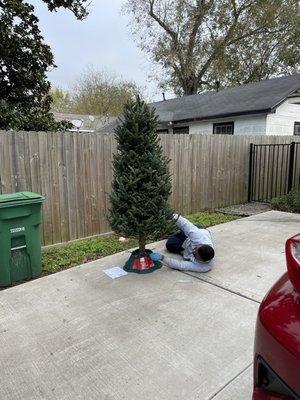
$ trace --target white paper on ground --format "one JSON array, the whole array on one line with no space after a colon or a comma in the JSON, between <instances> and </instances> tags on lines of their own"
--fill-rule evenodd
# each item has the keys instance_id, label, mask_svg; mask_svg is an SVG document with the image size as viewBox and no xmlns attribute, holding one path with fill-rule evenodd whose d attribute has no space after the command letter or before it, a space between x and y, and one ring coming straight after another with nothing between
<instances>
[{"instance_id":1,"label":"white paper on ground","mask_svg":"<svg viewBox=\"0 0 300 400\"><path fill-rule=\"evenodd\" d=\"M115 279L125 275L129 274L120 267L112 267L114 268L110 268L102 271L112 279Z\"/></svg>"}]
</instances>

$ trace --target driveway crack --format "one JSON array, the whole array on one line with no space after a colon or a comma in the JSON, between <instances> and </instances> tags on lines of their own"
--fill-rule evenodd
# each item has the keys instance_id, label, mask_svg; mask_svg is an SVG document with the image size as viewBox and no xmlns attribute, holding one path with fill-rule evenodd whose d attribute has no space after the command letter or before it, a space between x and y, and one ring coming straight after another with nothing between
<instances>
[{"instance_id":1,"label":"driveway crack","mask_svg":"<svg viewBox=\"0 0 300 400\"><path fill-rule=\"evenodd\" d=\"M206 400L211 400L213 399L219 394L227 387L236 379L241 375L248 369L253 365L253 362L252 362L249 364L224 385L216 392Z\"/></svg>"},{"instance_id":2,"label":"driveway crack","mask_svg":"<svg viewBox=\"0 0 300 400\"><path fill-rule=\"evenodd\" d=\"M241 293L225 287L219 284L208 281L200 277L194 275L188 272L180 271L181 272L186 275L190 276L203 282L218 288L227 292L229 292L238 296L259 304L262 302Z\"/></svg>"}]
</instances>

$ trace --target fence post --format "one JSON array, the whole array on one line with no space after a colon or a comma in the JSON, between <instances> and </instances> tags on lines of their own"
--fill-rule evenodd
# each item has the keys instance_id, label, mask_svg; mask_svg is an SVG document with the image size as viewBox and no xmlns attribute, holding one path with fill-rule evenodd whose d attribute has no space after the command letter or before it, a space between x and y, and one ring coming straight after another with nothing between
<instances>
[{"instance_id":1,"label":"fence post","mask_svg":"<svg viewBox=\"0 0 300 400\"><path fill-rule=\"evenodd\" d=\"M251 202L252 200L252 172L253 170L252 166L253 162L253 155L254 145L252 142L250 145L250 149L249 166L249 173L248 190L248 202Z\"/></svg>"},{"instance_id":2,"label":"fence post","mask_svg":"<svg viewBox=\"0 0 300 400\"><path fill-rule=\"evenodd\" d=\"M288 193L293 187L294 167L295 157L295 142L291 142L290 147L290 156L289 161L288 180Z\"/></svg>"}]
</instances>

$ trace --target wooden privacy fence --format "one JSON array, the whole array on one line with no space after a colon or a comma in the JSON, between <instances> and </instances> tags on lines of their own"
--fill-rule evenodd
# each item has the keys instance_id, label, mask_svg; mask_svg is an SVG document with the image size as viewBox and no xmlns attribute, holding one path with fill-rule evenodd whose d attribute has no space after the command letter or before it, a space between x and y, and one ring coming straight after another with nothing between
<instances>
[{"instance_id":1,"label":"wooden privacy fence","mask_svg":"<svg viewBox=\"0 0 300 400\"><path fill-rule=\"evenodd\" d=\"M0 193L8 193L18 191L31 191L43 194L46 198L43 208L43 244L59 243L108 232L110 228L106 219L112 180L112 157L117 148L113 135L83 133L17 132L0 132ZM175 211L186 214L204 209L213 209L223 206L247 202L249 173L249 153L250 143L291 143L294 137L199 135L161 135L161 142L166 155L171 159L170 166L172 174L173 191L171 201Z\"/></svg>"}]
</instances>

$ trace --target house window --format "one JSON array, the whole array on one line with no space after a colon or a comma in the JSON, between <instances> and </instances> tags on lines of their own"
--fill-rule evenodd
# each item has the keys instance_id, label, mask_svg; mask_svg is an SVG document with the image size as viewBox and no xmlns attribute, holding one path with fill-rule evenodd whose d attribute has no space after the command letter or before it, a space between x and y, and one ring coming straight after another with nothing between
<instances>
[{"instance_id":1,"label":"house window","mask_svg":"<svg viewBox=\"0 0 300 400\"><path fill-rule=\"evenodd\" d=\"M300 135L300 122L295 122L294 125L294 135Z\"/></svg>"},{"instance_id":2,"label":"house window","mask_svg":"<svg viewBox=\"0 0 300 400\"><path fill-rule=\"evenodd\" d=\"M159 134L168 134L168 129L157 129L156 133L157 132Z\"/></svg>"},{"instance_id":3,"label":"house window","mask_svg":"<svg viewBox=\"0 0 300 400\"><path fill-rule=\"evenodd\" d=\"M173 133L176 134L189 134L189 126L184 126L186 127L174 127L173 129Z\"/></svg>"},{"instance_id":4,"label":"house window","mask_svg":"<svg viewBox=\"0 0 300 400\"><path fill-rule=\"evenodd\" d=\"M213 134L222 134L233 135L234 133L234 122L226 122L222 123L217 123L213 124Z\"/></svg>"}]
</instances>

